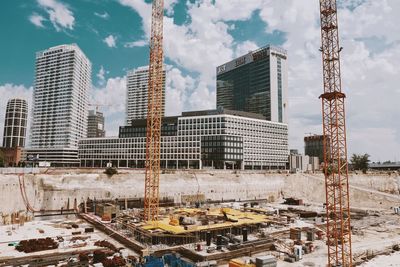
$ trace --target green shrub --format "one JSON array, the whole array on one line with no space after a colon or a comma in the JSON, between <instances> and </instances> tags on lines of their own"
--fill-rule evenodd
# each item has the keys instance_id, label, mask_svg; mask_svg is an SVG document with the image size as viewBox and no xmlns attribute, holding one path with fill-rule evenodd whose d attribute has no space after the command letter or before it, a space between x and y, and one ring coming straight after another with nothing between
<instances>
[{"instance_id":1,"label":"green shrub","mask_svg":"<svg viewBox=\"0 0 400 267\"><path fill-rule=\"evenodd\" d=\"M111 177L112 176L118 173L117 169L113 167L107 167L104 172L106 174Z\"/></svg>"}]
</instances>

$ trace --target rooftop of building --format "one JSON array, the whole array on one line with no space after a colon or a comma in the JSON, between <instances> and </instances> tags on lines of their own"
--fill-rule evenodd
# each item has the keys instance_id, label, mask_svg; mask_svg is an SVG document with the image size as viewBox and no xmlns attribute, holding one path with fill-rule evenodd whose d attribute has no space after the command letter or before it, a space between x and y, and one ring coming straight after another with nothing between
<instances>
[{"instance_id":1,"label":"rooftop of building","mask_svg":"<svg viewBox=\"0 0 400 267\"><path fill-rule=\"evenodd\" d=\"M182 112L181 116L170 116L162 118L162 124L176 124L179 118L192 117L210 116L221 115L228 115L258 120L262 120L266 121L266 117L261 114L233 110L225 109L221 107L221 108L209 110L193 111ZM120 128L131 127L147 127L147 119L137 119L132 121L132 125L125 126L121 126ZM273 123L281 124L282 123L270 121Z\"/></svg>"},{"instance_id":2,"label":"rooftop of building","mask_svg":"<svg viewBox=\"0 0 400 267\"><path fill-rule=\"evenodd\" d=\"M221 108L209 110L195 111L182 112L182 117L206 116L219 115L230 115L255 119L264 120L266 120L266 117L261 114L254 113L242 111L231 110L220 107Z\"/></svg>"},{"instance_id":3,"label":"rooftop of building","mask_svg":"<svg viewBox=\"0 0 400 267\"><path fill-rule=\"evenodd\" d=\"M60 50L60 52L63 51L75 51L80 55L86 59L87 59L90 65L91 65L91 63L90 61L84 53L76 43L71 43L73 44L65 44L52 47L49 48L41 51L36 52L36 57L37 59L42 57L46 55L47 53L54 52Z\"/></svg>"},{"instance_id":4,"label":"rooftop of building","mask_svg":"<svg viewBox=\"0 0 400 267\"><path fill-rule=\"evenodd\" d=\"M125 126L121 126L120 128L131 127L146 127L147 125L147 119L134 119L136 120L132 120L132 125ZM166 117L163 117L162 120L162 124L173 124L177 123L179 117L177 116L170 116Z\"/></svg>"},{"instance_id":5,"label":"rooftop of building","mask_svg":"<svg viewBox=\"0 0 400 267\"><path fill-rule=\"evenodd\" d=\"M99 111L95 110L89 110L89 116L103 116L103 113Z\"/></svg>"},{"instance_id":6,"label":"rooftop of building","mask_svg":"<svg viewBox=\"0 0 400 267\"><path fill-rule=\"evenodd\" d=\"M19 101L24 102L26 103L27 101L25 97L16 96L18 97L11 98L7 101L10 102L14 102Z\"/></svg>"},{"instance_id":7,"label":"rooftop of building","mask_svg":"<svg viewBox=\"0 0 400 267\"><path fill-rule=\"evenodd\" d=\"M149 65L145 66L141 66L137 68L129 70L127 72L128 75L132 75L138 73L144 73L149 71ZM166 65L164 65L163 68L164 71L166 71Z\"/></svg>"},{"instance_id":8,"label":"rooftop of building","mask_svg":"<svg viewBox=\"0 0 400 267\"><path fill-rule=\"evenodd\" d=\"M400 162L385 162L383 163L371 163L369 164L369 168L399 168L400 170Z\"/></svg>"},{"instance_id":9,"label":"rooftop of building","mask_svg":"<svg viewBox=\"0 0 400 267\"><path fill-rule=\"evenodd\" d=\"M245 54L235 58L230 61L226 62L223 64L217 67L217 70L224 66L224 65L229 64L236 61L238 59L244 57L248 55L251 55L264 50L270 50L280 54L284 56L287 56L287 50L281 47L275 46L269 44L265 46L264 46L252 51L249 51L249 52Z\"/></svg>"},{"instance_id":10,"label":"rooftop of building","mask_svg":"<svg viewBox=\"0 0 400 267\"><path fill-rule=\"evenodd\" d=\"M305 136L304 139L305 142L310 141L316 141L323 140L323 135L319 135L313 134L315 135Z\"/></svg>"}]
</instances>

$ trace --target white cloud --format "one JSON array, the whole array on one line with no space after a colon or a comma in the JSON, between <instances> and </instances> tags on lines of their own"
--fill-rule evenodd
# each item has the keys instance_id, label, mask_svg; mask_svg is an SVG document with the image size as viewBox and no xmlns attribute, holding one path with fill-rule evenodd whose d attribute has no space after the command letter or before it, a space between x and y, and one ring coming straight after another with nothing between
<instances>
[{"instance_id":1,"label":"white cloud","mask_svg":"<svg viewBox=\"0 0 400 267\"><path fill-rule=\"evenodd\" d=\"M124 44L124 47L128 48L139 47L143 47L147 45L148 45L148 41L146 40L137 40L139 41L128 42Z\"/></svg>"},{"instance_id":2,"label":"white cloud","mask_svg":"<svg viewBox=\"0 0 400 267\"><path fill-rule=\"evenodd\" d=\"M103 86L105 83L105 75L109 73L109 71L106 71L103 66L102 64L101 66L98 73L97 72L96 76L99 80L98 81L99 85Z\"/></svg>"},{"instance_id":3,"label":"white cloud","mask_svg":"<svg viewBox=\"0 0 400 267\"><path fill-rule=\"evenodd\" d=\"M23 85L16 85L8 83L6 84L0 85L0 96L1 94L0 101L0 143L3 139L4 120L6 108L8 100L15 98L21 98L27 100L28 104L28 115L30 119L32 106L32 97L33 87L28 88ZM28 127L29 129L31 119L28 120ZM29 137L29 130L27 134L27 140ZM1 142L0 144L2 146Z\"/></svg>"},{"instance_id":4,"label":"white cloud","mask_svg":"<svg viewBox=\"0 0 400 267\"><path fill-rule=\"evenodd\" d=\"M112 36L114 35L110 35L104 39L103 42L107 44L107 46L111 48L115 48L116 47L116 43L117 37Z\"/></svg>"},{"instance_id":5,"label":"white cloud","mask_svg":"<svg viewBox=\"0 0 400 267\"><path fill-rule=\"evenodd\" d=\"M94 15L103 19L107 19L105 20L109 19L110 16L109 15L106 11L103 13L101 13L95 12Z\"/></svg>"},{"instance_id":6,"label":"white cloud","mask_svg":"<svg viewBox=\"0 0 400 267\"><path fill-rule=\"evenodd\" d=\"M72 30L74 25L75 19L72 12L68 7L68 6L61 2L57 0L37 0L39 6L43 8L48 14L49 15L49 19L52 23L56 30L59 31L63 28Z\"/></svg>"},{"instance_id":7,"label":"white cloud","mask_svg":"<svg viewBox=\"0 0 400 267\"><path fill-rule=\"evenodd\" d=\"M396 66L400 59L400 36L395 26L400 22L398 15L400 8L400 2L395 0L376 1L370 0L355 0L343 6L339 11L339 19L341 44L344 48L342 55L342 67L343 89L347 96L347 124L349 153L370 153L373 160L381 160L399 158L400 144L400 124L396 124L397 104L397 98L393 97L393 92L398 87L400 71ZM287 40L284 45L289 51L290 77L289 84L290 122L289 120L291 146L302 149L303 145L302 137L306 132L321 133L321 104L318 98L322 91L322 73L321 56L318 50L321 42L320 37L318 1L299 1L295 0L275 1L270 0L270 5L265 5L261 13L261 18L269 25L268 32L276 30L285 32ZM366 38L372 38L372 42L367 42Z\"/></svg>"},{"instance_id":8,"label":"white cloud","mask_svg":"<svg viewBox=\"0 0 400 267\"><path fill-rule=\"evenodd\" d=\"M391 127L375 127L372 125L368 125L361 128L355 128L348 132L348 139L351 140L352 147L358 148L353 152L360 154L368 153L373 157L373 161L378 161L383 162L388 160L395 161L399 161L399 155L398 150L392 149L388 149L392 145L398 144L399 136L398 132ZM366 146L366 140L368 143Z\"/></svg>"},{"instance_id":9,"label":"white cloud","mask_svg":"<svg viewBox=\"0 0 400 267\"><path fill-rule=\"evenodd\" d=\"M235 57L238 57L246 54L250 51L257 50L255 49L259 48L257 44L251 41L246 41L241 43L240 43L236 46L235 53Z\"/></svg>"},{"instance_id":10,"label":"white cloud","mask_svg":"<svg viewBox=\"0 0 400 267\"><path fill-rule=\"evenodd\" d=\"M171 116L178 115L183 111L184 111L186 98L186 92L194 90L196 81L192 77L183 75L179 69L169 65L166 68L167 73L166 76L166 106L165 108L167 116Z\"/></svg>"},{"instance_id":11,"label":"white cloud","mask_svg":"<svg viewBox=\"0 0 400 267\"><path fill-rule=\"evenodd\" d=\"M266 32L271 33L277 31L285 32L286 36L286 40L283 46L288 50L289 76L289 90L288 94L289 100L289 143L292 148L298 148L301 152L303 149L303 138L305 134L310 132L318 134L322 132L321 120L321 104L318 97L322 92L322 75L321 56L318 50L320 46L320 33L318 21L319 17L319 5L318 0L306 1L286 0L282 1L266 0L260 12L260 18L269 26L265 28Z\"/></svg>"},{"instance_id":12,"label":"white cloud","mask_svg":"<svg viewBox=\"0 0 400 267\"><path fill-rule=\"evenodd\" d=\"M149 30L150 23L148 20L150 19L151 15L151 4L148 4L141 0L137 1L138 0L119 0L120 4L127 6L133 9L138 12L142 19L146 29L148 28Z\"/></svg>"},{"instance_id":13,"label":"white cloud","mask_svg":"<svg viewBox=\"0 0 400 267\"><path fill-rule=\"evenodd\" d=\"M166 13L168 16L172 16L174 13L174 6L180 1L178 0L165 0L164 2L165 10L166 8Z\"/></svg>"},{"instance_id":14,"label":"white cloud","mask_svg":"<svg viewBox=\"0 0 400 267\"><path fill-rule=\"evenodd\" d=\"M196 110L200 110L215 109L216 105L216 95L215 90L209 90L209 88L205 82L201 82L197 85L196 90L193 91L193 92L188 98L191 109Z\"/></svg>"},{"instance_id":15,"label":"white cloud","mask_svg":"<svg viewBox=\"0 0 400 267\"><path fill-rule=\"evenodd\" d=\"M118 135L118 126L124 125L125 121L125 114L126 92L126 77L116 77L114 78L110 78L98 88L92 89L92 97L90 102L95 105L99 105L99 110L103 112L105 116L105 124L107 136L114 136Z\"/></svg>"},{"instance_id":16,"label":"white cloud","mask_svg":"<svg viewBox=\"0 0 400 267\"><path fill-rule=\"evenodd\" d=\"M44 28L43 21L47 20L42 16L36 13L34 13L29 17L29 21L36 26L40 28Z\"/></svg>"},{"instance_id":17,"label":"white cloud","mask_svg":"<svg viewBox=\"0 0 400 267\"><path fill-rule=\"evenodd\" d=\"M178 66L198 75L195 79L194 88L185 92L184 101L187 109L193 109L197 107L207 108L215 106L215 99L211 99L209 96L215 95L215 67L233 58L236 45L233 38L229 33L230 26L222 20L242 20L249 19L254 11L259 7L260 0L251 1L225 0L220 3L217 0L218 9L214 6L211 0L206 0L192 4L188 3L188 15L191 19L191 23L180 25L174 24L174 18L164 17L164 46L165 56L174 62ZM143 1L129 0L120 0L120 3L133 9L142 17L144 30L147 38L149 38L150 32L151 5ZM189 100L195 96L199 94L207 97L202 102Z\"/></svg>"}]
</instances>

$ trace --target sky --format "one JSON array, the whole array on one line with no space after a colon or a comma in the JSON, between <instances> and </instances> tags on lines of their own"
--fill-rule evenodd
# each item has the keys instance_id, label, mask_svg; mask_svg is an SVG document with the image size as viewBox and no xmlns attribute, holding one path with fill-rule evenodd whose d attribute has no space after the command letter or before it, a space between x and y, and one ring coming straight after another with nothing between
<instances>
[{"instance_id":1,"label":"sky","mask_svg":"<svg viewBox=\"0 0 400 267\"><path fill-rule=\"evenodd\" d=\"M318 98L322 91L322 68L320 51L319 0L165 0L164 35L165 63L167 67L166 96L166 115L177 115L184 111L216 108L216 67L249 51L268 44L281 46L288 50L289 70L289 147L304 152L304 135L321 133L321 103ZM90 94L90 103L104 105L99 108L105 113L107 136L118 135L118 127L125 122L126 71L148 64L151 0L2 0L0 4L0 129L3 129L6 101L13 97L25 97L31 105L34 86L35 53L56 45L76 43L92 62L92 88ZM400 161L400 123L398 119L400 94L400 32L397 27L400 23L400 0L339 0L339 20L342 51L342 68L343 90L346 94L347 140L349 153L369 153L373 161Z\"/></svg>"}]
</instances>

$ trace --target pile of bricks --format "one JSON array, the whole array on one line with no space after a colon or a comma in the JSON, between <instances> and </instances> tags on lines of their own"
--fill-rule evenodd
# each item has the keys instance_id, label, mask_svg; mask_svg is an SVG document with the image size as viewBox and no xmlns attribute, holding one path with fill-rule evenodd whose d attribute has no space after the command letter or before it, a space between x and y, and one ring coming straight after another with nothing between
<instances>
[{"instance_id":1,"label":"pile of bricks","mask_svg":"<svg viewBox=\"0 0 400 267\"><path fill-rule=\"evenodd\" d=\"M96 246L101 247L108 248L113 251L116 252L120 251L119 250L116 246L107 241L103 240L104 241L97 241L93 244Z\"/></svg>"},{"instance_id":2,"label":"pile of bricks","mask_svg":"<svg viewBox=\"0 0 400 267\"><path fill-rule=\"evenodd\" d=\"M106 259L102 261L102 265L105 267L111 267L122 266L126 266L126 262L123 258L118 256L115 256L111 259L106 258Z\"/></svg>"},{"instance_id":3,"label":"pile of bricks","mask_svg":"<svg viewBox=\"0 0 400 267\"><path fill-rule=\"evenodd\" d=\"M24 240L20 241L18 245L17 244L16 249L20 252L30 253L40 251L49 250L58 248L58 243L56 242L51 238L43 238L41 239L36 239Z\"/></svg>"}]
</instances>

